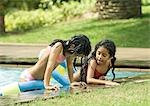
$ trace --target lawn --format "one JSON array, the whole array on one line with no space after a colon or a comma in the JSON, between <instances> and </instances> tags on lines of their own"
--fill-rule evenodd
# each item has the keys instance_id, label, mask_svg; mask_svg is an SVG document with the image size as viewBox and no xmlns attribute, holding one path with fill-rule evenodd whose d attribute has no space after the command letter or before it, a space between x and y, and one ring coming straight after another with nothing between
<instances>
[{"instance_id":1,"label":"lawn","mask_svg":"<svg viewBox=\"0 0 150 106\"><path fill-rule=\"evenodd\" d=\"M59 23L48 27L43 27L31 30L29 30L25 32L7 33L6 35L0 35L0 43L25 43L48 44L54 39L67 39L71 37L72 35L81 33L84 34L88 35L92 43L92 45L94 45L102 39L110 39L114 41L118 47L138 47L149 48L150 46L150 35L149 37L150 29L150 7L149 5L147 6L143 6L142 8L143 16L140 18L123 19L119 20L99 20L94 18L92 19L81 19L64 22Z\"/></svg>"}]
</instances>

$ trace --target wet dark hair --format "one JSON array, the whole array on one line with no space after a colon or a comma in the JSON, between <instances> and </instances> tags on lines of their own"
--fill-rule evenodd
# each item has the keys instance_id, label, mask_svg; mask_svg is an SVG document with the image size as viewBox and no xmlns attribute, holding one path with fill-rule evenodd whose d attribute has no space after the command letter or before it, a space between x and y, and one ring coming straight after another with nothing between
<instances>
[{"instance_id":1,"label":"wet dark hair","mask_svg":"<svg viewBox=\"0 0 150 106\"><path fill-rule=\"evenodd\" d=\"M91 45L89 40L87 36L82 34L78 34L80 35L76 35L71 38L72 39L68 41L68 45L71 46L69 45L74 44L75 45L74 49L70 50L72 51L69 50L67 51L71 53L82 54L86 56L88 56L91 50Z\"/></svg>"},{"instance_id":2,"label":"wet dark hair","mask_svg":"<svg viewBox=\"0 0 150 106\"><path fill-rule=\"evenodd\" d=\"M112 56L111 64L112 62L112 67L110 67L104 75L106 75L108 71L112 68L112 72L113 76L112 82L115 78L115 74L114 71L115 67L114 64L116 60L115 54L116 50L116 47L114 42L110 40L106 40L108 39L104 40L103 40L96 44L95 48L94 49L94 50L89 58L84 59L84 61L81 68L80 77L80 81L82 81L86 82L87 71L88 65L90 59L93 58L96 60L96 52L99 47L103 47L107 49L109 52L111 58Z\"/></svg>"},{"instance_id":3,"label":"wet dark hair","mask_svg":"<svg viewBox=\"0 0 150 106\"><path fill-rule=\"evenodd\" d=\"M67 52L71 54L75 53L78 54L82 54L86 56L88 56L91 50L91 45L89 40L87 36L82 34L77 34L79 35L75 35L69 40L65 41L57 39L53 41L50 45L51 46L53 46L55 43L60 42L62 43L64 49L63 50L63 54L65 54ZM69 48L70 48L73 43L75 46L72 50L69 50Z\"/></svg>"},{"instance_id":4,"label":"wet dark hair","mask_svg":"<svg viewBox=\"0 0 150 106\"><path fill-rule=\"evenodd\" d=\"M96 56L96 52L99 47L103 47L107 49L109 51L110 57L114 57L116 52L116 47L113 41L106 39L104 40L103 40L96 44L95 48L92 54L95 58Z\"/></svg>"}]
</instances>

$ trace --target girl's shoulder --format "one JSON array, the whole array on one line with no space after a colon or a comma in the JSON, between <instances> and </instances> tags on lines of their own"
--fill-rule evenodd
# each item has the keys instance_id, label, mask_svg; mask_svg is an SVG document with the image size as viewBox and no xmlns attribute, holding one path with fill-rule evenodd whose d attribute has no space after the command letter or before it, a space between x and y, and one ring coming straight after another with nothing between
<instances>
[{"instance_id":1,"label":"girl's shoulder","mask_svg":"<svg viewBox=\"0 0 150 106\"><path fill-rule=\"evenodd\" d=\"M95 66L97 65L95 64L97 64L95 59L93 58L91 58L89 62L90 65Z\"/></svg>"},{"instance_id":2,"label":"girl's shoulder","mask_svg":"<svg viewBox=\"0 0 150 106\"><path fill-rule=\"evenodd\" d=\"M89 61L89 63L96 63L96 60L93 58L92 57Z\"/></svg>"},{"instance_id":3,"label":"girl's shoulder","mask_svg":"<svg viewBox=\"0 0 150 106\"><path fill-rule=\"evenodd\" d=\"M62 43L61 42L57 42L53 45L60 46L62 46Z\"/></svg>"},{"instance_id":4,"label":"girl's shoulder","mask_svg":"<svg viewBox=\"0 0 150 106\"><path fill-rule=\"evenodd\" d=\"M52 46L50 47L57 48L63 48L63 46L61 42L57 42Z\"/></svg>"}]
</instances>

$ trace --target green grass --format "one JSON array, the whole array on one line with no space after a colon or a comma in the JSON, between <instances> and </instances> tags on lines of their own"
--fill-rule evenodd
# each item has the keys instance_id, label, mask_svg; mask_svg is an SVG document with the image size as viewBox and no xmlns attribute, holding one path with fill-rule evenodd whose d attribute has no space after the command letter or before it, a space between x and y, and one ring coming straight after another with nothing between
<instances>
[{"instance_id":1,"label":"green grass","mask_svg":"<svg viewBox=\"0 0 150 106\"><path fill-rule=\"evenodd\" d=\"M43 106L149 106L150 104L150 86L150 82L138 83L136 84L131 82L129 83L123 84L120 86L112 88L108 88L104 89L99 88L93 89L91 92L87 93L81 93L67 94L63 94L60 96L52 99L42 100L36 100L30 103L20 104L17 105L21 106Z\"/></svg>"},{"instance_id":2,"label":"green grass","mask_svg":"<svg viewBox=\"0 0 150 106\"><path fill-rule=\"evenodd\" d=\"M54 39L67 39L71 37L72 35L81 33L86 34L87 34L90 39L92 43L92 45L94 45L102 39L106 38L115 41L116 45L119 47L138 47L149 48L150 46L150 35L149 37L150 29L150 6L144 6L142 7L143 17L139 18L135 18L118 20L99 20L95 19L75 20L64 22L47 27L43 28L43 27L32 30L29 30L25 32L12 33L8 33L5 35L0 35L0 43L35 43L40 44L44 43L48 44Z\"/></svg>"}]
</instances>

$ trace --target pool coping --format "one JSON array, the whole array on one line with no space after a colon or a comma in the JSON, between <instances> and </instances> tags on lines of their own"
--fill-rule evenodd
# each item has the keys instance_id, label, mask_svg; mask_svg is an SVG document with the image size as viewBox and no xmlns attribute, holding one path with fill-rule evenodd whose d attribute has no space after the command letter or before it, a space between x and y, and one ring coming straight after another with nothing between
<instances>
[{"instance_id":1,"label":"pool coping","mask_svg":"<svg viewBox=\"0 0 150 106\"><path fill-rule=\"evenodd\" d=\"M48 45L46 44L24 44L4 43L0 43L0 65L4 64L28 65L33 65L37 62L38 58L38 55L41 49L45 48ZM123 48L117 47L116 54L117 60L115 64L115 67L120 68L133 68L146 69L150 69L150 48Z\"/></svg>"}]
</instances>

